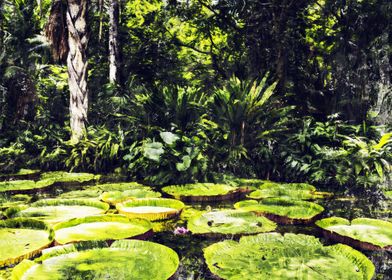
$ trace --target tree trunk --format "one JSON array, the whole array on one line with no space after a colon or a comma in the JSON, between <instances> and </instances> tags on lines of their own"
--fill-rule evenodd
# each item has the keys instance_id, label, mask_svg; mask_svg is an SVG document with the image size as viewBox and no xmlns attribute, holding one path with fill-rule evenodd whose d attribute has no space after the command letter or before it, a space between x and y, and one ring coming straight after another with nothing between
<instances>
[{"instance_id":1,"label":"tree trunk","mask_svg":"<svg viewBox=\"0 0 392 280\"><path fill-rule=\"evenodd\" d=\"M119 49L118 31L119 21L119 5L118 0L111 0L109 10L109 82L116 84L119 82L119 54L120 56Z\"/></svg>"},{"instance_id":2,"label":"tree trunk","mask_svg":"<svg viewBox=\"0 0 392 280\"><path fill-rule=\"evenodd\" d=\"M87 8L87 0L68 0L67 14L66 16L68 31L68 40L69 50L67 59L68 77L68 81L70 93L70 123L72 135L71 140L77 142L82 136L85 129L85 125L87 121L88 100L87 79L87 66L86 49L88 41L86 20Z\"/></svg>"}]
</instances>

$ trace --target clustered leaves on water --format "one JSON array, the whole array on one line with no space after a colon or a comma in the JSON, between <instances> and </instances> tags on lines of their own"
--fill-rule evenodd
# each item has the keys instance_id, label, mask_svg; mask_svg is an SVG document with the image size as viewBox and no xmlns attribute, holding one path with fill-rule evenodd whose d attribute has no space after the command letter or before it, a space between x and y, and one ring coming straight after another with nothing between
<instances>
[{"instance_id":1,"label":"clustered leaves on water","mask_svg":"<svg viewBox=\"0 0 392 280\"><path fill-rule=\"evenodd\" d=\"M222 234L253 234L272 231L276 229L276 224L264 217L260 217L253 213L239 210L221 210L219 211L208 212L192 217L188 222L188 229L194 234L209 234L213 233Z\"/></svg>"},{"instance_id":2,"label":"clustered leaves on water","mask_svg":"<svg viewBox=\"0 0 392 280\"><path fill-rule=\"evenodd\" d=\"M260 201L252 200L246 200L238 202L233 206L237 209L240 209L248 211L252 211L262 213L267 213L287 217L291 219L296 219L307 220L311 219L325 210L323 207L315 203L306 201L299 201L290 199L278 198L268 198Z\"/></svg>"},{"instance_id":3,"label":"clustered leaves on water","mask_svg":"<svg viewBox=\"0 0 392 280\"><path fill-rule=\"evenodd\" d=\"M301 183L283 183L267 182L255 188L258 188L247 196L252 199L261 199L273 197L304 200L312 200L319 199L332 196L332 193L321 192L317 192L316 188L312 185Z\"/></svg>"},{"instance_id":4,"label":"clustered leaves on water","mask_svg":"<svg viewBox=\"0 0 392 280\"><path fill-rule=\"evenodd\" d=\"M283 236L276 233L266 233L253 236L246 236L241 238L239 242L231 240L227 240L213 244L204 249L204 256L207 264L212 273L224 279L241 279L245 280L262 279L294 279L303 280L307 279L322 280L327 279L356 280L369 280L373 277L375 270L374 265L361 253L348 246L340 244L329 246L325 246L315 237L301 234L297 235L288 233Z\"/></svg>"},{"instance_id":5,"label":"clustered leaves on water","mask_svg":"<svg viewBox=\"0 0 392 280\"><path fill-rule=\"evenodd\" d=\"M15 268L12 275L14 280L25 279L40 279L44 280L55 279L88 279L140 279L165 280L172 276L176 271L179 265L179 259L177 253L171 249L160 244L146 241L134 240L122 240L114 242L109 248L106 243L92 242L85 242L55 247L43 253L42 257L34 261L24 261Z\"/></svg>"},{"instance_id":6,"label":"clustered leaves on water","mask_svg":"<svg viewBox=\"0 0 392 280\"><path fill-rule=\"evenodd\" d=\"M383 248L383 247L392 246L392 223L387 221L380 220L367 218L360 218L354 219L350 222L349 220L343 218L337 217L331 217L329 218L323 219L316 222L316 225L324 229L338 234L342 236L346 236L362 242L367 242Z\"/></svg>"},{"instance_id":7,"label":"clustered leaves on water","mask_svg":"<svg viewBox=\"0 0 392 280\"><path fill-rule=\"evenodd\" d=\"M182 196L211 196L224 195L237 190L238 188L228 185L223 184L203 183L198 183L194 184L176 185L163 187L162 189L163 191L173 196L178 199Z\"/></svg>"},{"instance_id":8,"label":"clustered leaves on water","mask_svg":"<svg viewBox=\"0 0 392 280\"><path fill-rule=\"evenodd\" d=\"M134 182L130 182L124 183L126 182L122 183L112 183L100 184L92 186L88 186L84 188L86 189L67 192L66 192L60 195L60 198L71 199L75 199L79 198L83 199L88 198L94 198L99 199L100 195L101 195L105 192L113 191L120 192L127 191L133 189L139 189L144 187L144 186L138 183Z\"/></svg>"},{"instance_id":9,"label":"clustered leaves on water","mask_svg":"<svg viewBox=\"0 0 392 280\"><path fill-rule=\"evenodd\" d=\"M45 223L32 219L17 218L13 219L9 219L4 221L0 221L0 267L7 265L8 266L19 262L24 258L28 258L32 257L40 252L40 250L48 246L53 241L53 232Z\"/></svg>"},{"instance_id":10,"label":"clustered leaves on water","mask_svg":"<svg viewBox=\"0 0 392 280\"><path fill-rule=\"evenodd\" d=\"M108 204L96 201L86 200L76 200L54 199L47 199L38 201L30 205L30 207L24 208L12 207L6 210L6 215L9 217L29 217L40 220L44 221L50 224L53 224L73 218L82 217L99 214L105 213L109 208Z\"/></svg>"},{"instance_id":11,"label":"clustered leaves on water","mask_svg":"<svg viewBox=\"0 0 392 280\"><path fill-rule=\"evenodd\" d=\"M121 215L96 215L83 218L78 218L56 224L53 228L55 232L55 240L60 244L64 244L72 242L95 240L115 240L135 237L144 234L152 229L152 225L149 221L142 219L130 219Z\"/></svg>"},{"instance_id":12,"label":"clustered leaves on water","mask_svg":"<svg viewBox=\"0 0 392 280\"><path fill-rule=\"evenodd\" d=\"M119 213L127 216L131 218L144 218L150 220L161 220L171 218L179 215L182 210L185 206L181 201L173 199L161 198L145 198L141 199L135 199L116 204L116 208L119 212Z\"/></svg>"}]
</instances>

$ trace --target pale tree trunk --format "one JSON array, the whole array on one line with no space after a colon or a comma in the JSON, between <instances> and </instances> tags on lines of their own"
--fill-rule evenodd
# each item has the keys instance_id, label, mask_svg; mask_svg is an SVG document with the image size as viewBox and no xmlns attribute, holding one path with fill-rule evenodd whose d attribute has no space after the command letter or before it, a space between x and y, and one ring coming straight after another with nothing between
<instances>
[{"instance_id":1,"label":"pale tree trunk","mask_svg":"<svg viewBox=\"0 0 392 280\"><path fill-rule=\"evenodd\" d=\"M118 37L119 15L119 5L118 0L111 0L109 10L109 82L117 84L119 81L119 42Z\"/></svg>"},{"instance_id":2,"label":"pale tree trunk","mask_svg":"<svg viewBox=\"0 0 392 280\"><path fill-rule=\"evenodd\" d=\"M77 142L82 137L85 130L85 126L87 121L88 101L87 78L87 66L86 49L88 41L86 20L87 12L87 0L68 0L68 4L66 17L68 30L68 40L69 50L67 58L68 77L68 81L70 93L70 123L72 135L71 140Z\"/></svg>"}]
</instances>

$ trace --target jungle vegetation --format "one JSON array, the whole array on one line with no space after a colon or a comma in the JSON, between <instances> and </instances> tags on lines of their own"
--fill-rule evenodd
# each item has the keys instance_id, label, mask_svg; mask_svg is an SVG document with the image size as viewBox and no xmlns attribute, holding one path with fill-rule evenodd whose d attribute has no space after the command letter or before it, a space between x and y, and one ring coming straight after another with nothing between
<instances>
[{"instance_id":1,"label":"jungle vegetation","mask_svg":"<svg viewBox=\"0 0 392 280\"><path fill-rule=\"evenodd\" d=\"M159 185L223 181L225 176L267 179L283 182L305 182L342 190L356 190L386 184L390 173L392 124L391 63L391 30L392 2L387 0L352 1L320 0L164 0L39 0L0 0L0 173L14 173L23 168L38 169L48 171L64 170L77 172L118 173L142 182Z\"/></svg>"}]
</instances>

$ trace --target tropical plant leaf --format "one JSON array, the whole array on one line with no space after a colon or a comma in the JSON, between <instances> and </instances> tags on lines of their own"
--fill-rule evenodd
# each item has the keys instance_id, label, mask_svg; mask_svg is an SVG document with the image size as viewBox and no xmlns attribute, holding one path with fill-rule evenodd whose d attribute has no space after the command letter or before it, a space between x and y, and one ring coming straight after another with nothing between
<instances>
[{"instance_id":1,"label":"tropical plant leaf","mask_svg":"<svg viewBox=\"0 0 392 280\"><path fill-rule=\"evenodd\" d=\"M109 205L105 203L97 201L87 200L48 199L38 201L32 204L28 208L24 209L9 208L6 212L7 215L13 217L28 217L39 220L44 221L50 224L54 224L74 218L79 218L99 214L103 214L109 209Z\"/></svg>"},{"instance_id":2,"label":"tropical plant leaf","mask_svg":"<svg viewBox=\"0 0 392 280\"><path fill-rule=\"evenodd\" d=\"M305 279L320 280L330 279L351 280L369 280L374 276L375 268L369 259L361 253L345 245L339 244L331 246L323 246L321 242L315 237L301 234L296 235L288 233L283 236L277 233L264 233L253 236L245 236L241 238L239 242L228 240L213 244L204 249L204 256L209 269L214 274L223 279L243 280L264 279L278 279L283 280L288 279L307 280Z\"/></svg>"},{"instance_id":3,"label":"tropical plant leaf","mask_svg":"<svg viewBox=\"0 0 392 280\"><path fill-rule=\"evenodd\" d=\"M42 257L35 262L28 261L20 263L14 270L12 276L12 280L59 279L138 279L165 280L174 275L179 265L179 257L175 251L161 244L146 241L134 240L120 240L114 242L109 248L105 244L94 242L85 242L55 247L51 249L49 254L44 253Z\"/></svg>"},{"instance_id":4,"label":"tropical plant leaf","mask_svg":"<svg viewBox=\"0 0 392 280\"><path fill-rule=\"evenodd\" d=\"M278 198L268 198L260 201L252 200L247 200L238 202L233 206L237 209L256 212L262 214L275 221L279 223L287 224L298 223L309 223L313 221L316 217L324 211L323 207L315 203L306 201L299 201L290 199Z\"/></svg>"},{"instance_id":5,"label":"tropical plant leaf","mask_svg":"<svg viewBox=\"0 0 392 280\"><path fill-rule=\"evenodd\" d=\"M171 145L175 143L176 141L180 139L181 138L177 135L171 132L160 132L160 136L165 143L169 145Z\"/></svg>"},{"instance_id":6,"label":"tropical plant leaf","mask_svg":"<svg viewBox=\"0 0 392 280\"><path fill-rule=\"evenodd\" d=\"M30 258L40 253L42 249L46 248L52 243L54 234L52 230L44 223L33 219L17 218L13 219L9 219L4 221L0 221L0 267L13 265L27 258Z\"/></svg>"},{"instance_id":7,"label":"tropical plant leaf","mask_svg":"<svg viewBox=\"0 0 392 280\"><path fill-rule=\"evenodd\" d=\"M188 229L194 234L201 234L205 235L214 234L230 234L234 235L245 234L254 234L272 231L276 229L276 224L264 217L261 217L251 212L236 210L222 210L203 213L193 217L188 222Z\"/></svg>"},{"instance_id":8,"label":"tropical plant leaf","mask_svg":"<svg viewBox=\"0 0 392 280\"><path fill-rule=\"evenodd\" d=\"M168 219L179 215L185 206L181 201L173 199L159 198L146 198L142 199L137 199L131 200L116 204L116 208L119 212L119 213L127 216L131 218L142 218L154 221L159 220Z\"/></svg>"},{"instance_id":9,"label":"tropical plant leaf","mask_svg":"<svg viewBox=\"0 0 392 280\"><path fill-rule=\"evenodd\" d=\"M139 198L157 198L161 197L161 193L153 191L150 187L147 187L144 186L140 187L136 187L136 188L123 191L115 191L105 192L100 196L101 200L110 204L113 205L127 200Z\"/></svg>"},{"instance_id":10,"label":"tropical plant leaf","mask_svg":"<svg viewBox=\"0 0 392 280\"><path fill-rule=\"evenodd\" d=\"M99 215L72 219L68 221L59 223L52 227L55 232L55 239L58 244L64 244L74 242L94 240L115 240L136 237L141 237L149 232L152 232L152 226L149 221L142 219L130 219L121 215L110 215Z\"/></svg>"},{"instance_id":11,"label":"tropical plant leaf","mask_svg":"<svg viewBox=\"0 0 392 280\"><path fill-rule=\"evenodd\" d=\"M143 147L144 155L147 158L154 161L158 162L160 161L160 157L164 152L163 148L163 144L159 142L153 142L151 143L144 143Z\"/></svg>"},{"instance_id":12,"label":"tropical plant leaf","mask_svg":"<svg viewBox=\"0 0 392 280\"><path fill-rule=\"evenodd\" d=\"M242 189L228 185L223 184L203 183L194 183L196 184L173 185L162 188L162 191L175 198L185 201L216 201L238 197L242 194Z\"/></svg>"},{"instance_id":13,"label":"tropical plant leaf","mask_svg":"<svg viewBox=\"0 0 392 280\"><path fill-rule=\"evenodd\" d=\"M342 242L347 243L353 246L357 246L364 249L392 249L392 223L390 222L376 219L362 218L353 219L351 222L346 219L338 217L330 217L317 221L315 224L327 232L327 236ZM367 243L374 245L373 247L365 243ZM349 237L347 238L341 238L343 237Z\"/></svg>"}]
</instances>

